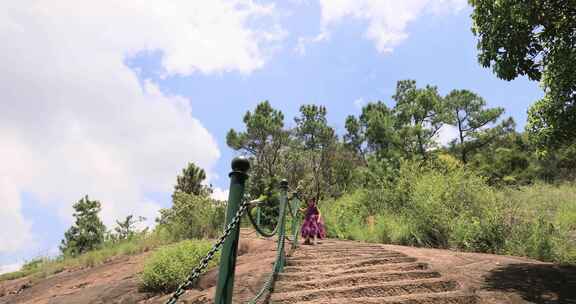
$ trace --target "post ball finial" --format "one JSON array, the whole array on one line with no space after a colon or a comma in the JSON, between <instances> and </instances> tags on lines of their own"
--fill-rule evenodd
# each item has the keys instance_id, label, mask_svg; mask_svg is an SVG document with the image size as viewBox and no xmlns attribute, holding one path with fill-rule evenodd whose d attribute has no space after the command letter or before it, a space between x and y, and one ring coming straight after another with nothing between
<instances>
[{"instance_id":1,"label":"post ball finial","mask_svg":"<svg viewBox=\"0 0 576 304\"><path fill-rule=\"evenodd\" d=\"M245 173L250 169L250 163L248 159L246 157L242 156L238 156L233 159L231 163L231 167L233 171L239 171Z\"/></svg>"}]
</instances>

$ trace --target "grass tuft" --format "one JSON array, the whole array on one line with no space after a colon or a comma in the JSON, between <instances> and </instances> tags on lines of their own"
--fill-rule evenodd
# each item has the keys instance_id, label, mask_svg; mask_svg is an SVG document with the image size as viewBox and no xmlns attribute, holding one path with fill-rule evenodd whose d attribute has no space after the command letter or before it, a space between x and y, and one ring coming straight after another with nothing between
<instances>
[{"instance_id":1,"label":"grass tuft","mask_svg":"<svg viewBox=\"0 0 576 304\"><path fill-rule=\"evenodd\" d=\"M173 242L171 238L162 230L154 231L156 232L139 235L129 240L118 242L112 242L106 243L99 249L91 251L75 257L42 257L36 258L24 264L21 270L0 275L0 281L17 279L22 277L31 276L31 279L36 280L41 279L60 272L66 269L85 268L93 267L104 263L117 256L132 255L147 251L154 248Z\"/></svg>"}]
</instances>

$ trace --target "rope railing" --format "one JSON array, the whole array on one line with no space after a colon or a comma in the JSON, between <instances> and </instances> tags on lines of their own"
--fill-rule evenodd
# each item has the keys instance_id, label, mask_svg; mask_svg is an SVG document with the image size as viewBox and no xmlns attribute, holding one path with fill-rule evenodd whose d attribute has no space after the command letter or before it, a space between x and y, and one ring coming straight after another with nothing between
<instances>
[{"instance_id":1,"label":"rope railing","mask_svg":"<svg viewBox=\"0 0 576 304\"><path fill-rule=\"evenodd\" d=\"M249 162L245 158L237 157L232 162L232 171L230 175L231 180L226 217L227 225L222 235L207 254L193 270L185 282L181 284L168 301L167 304L175 304L184 293L186 289L192 286L206 268L209 262L218 250L222 250L218 276L218 280L215 297L215 304L231 304L232 298L235 269L239 238L239 224L242 217L245 213L256 232L265 237L272 237L277 235L277 254L271 272L257 294L247 303L251 304L262 303L268 300L273 291L275 282L278 276L283 270L286 258L285 240L292 241L291 251L297 248L299 229L299 206L300 202L295 194L289 202L288 197L288 181L282 180L280 184L279 210L277 223L273 230L268 232L260 226L259 210L257 219L253 218L251 211L255 208L259 208L265 205L269 205L269 200L265 197L251 201L243 200L245 187L245 182L248 177L247 172L250 166ZM286 227L287 209L292 219L291 224L292 240L286 234Z\"/></svg>"},{"instance_id":2,"label":"rope railing","mask_svg":"<svg viewBox=\"0 0 576 304\"><path fill-rule=\"evenodd\" d=\"M255 304L261 301L265 302L268 298L273 290L275 281L276 281L278 273L282 272L285 262L286 255L285 248L285 227L286 213L287 197L286 192L288 185L286 181L282 181L281 186L280 207L277 224L274 230L277 231L278 235L277 252L275 261L272 268L272 271L259 291L253 299L248 302L250 304Z\"/></svg>"},{"instance_id":3,"label":"rope railing","mask_svg":"<svg viewBox=\"0 0 576 304\"><path fill-rule=\"evenodd\" d=\"M292 242L292 250L296 250L298 243L298 237L300 233L300 221L299 223L300 218L299 213L300 209L299 207L301 202L300 201L298 197L294 194L288 205L291 214L292 224L291 228L292 234L292 239L291 239L287 237L288 240Z\"/></svg>"},{"instance_id":4,"label":"rope railing","mask_svg":"<svg viewBox=\"0 0 576 304\"><path fill-rule=\"evenodd\" d=\"M265 231L260 225L260 221L258 218L254 219L251 212L253 208L257 208L264 205L268 205L269 203L267 199L267 197L262 197L264 198L257 199L250 202L250 206L247 213L247 216L250 222L256 231L261 235L265 237L273 237L277 233L279 225L279 221L277 223L273 230L270 232ZM259 210L256 211L258 211L258 215L260 214Z\"/></svg>"}]
</instances>

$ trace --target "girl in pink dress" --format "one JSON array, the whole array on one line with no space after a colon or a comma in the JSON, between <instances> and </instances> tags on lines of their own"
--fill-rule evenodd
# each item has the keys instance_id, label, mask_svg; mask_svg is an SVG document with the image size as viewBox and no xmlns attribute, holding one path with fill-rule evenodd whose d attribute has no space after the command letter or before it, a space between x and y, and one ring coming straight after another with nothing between
<instances>
[{"instance_id":1,"label":"girl in pink dress","mask_svg":"<svg viewBox=\"0 0 576 304\"><path fill-rule=\"evenodd\" d=\"M301 236L305 239L304 244L311 245L310 239L313 239L315 245L317 238L322 239L326 237L325 227L319 210L315 201L311 199L305 212L305 218L301 230Z\"/></svg>"}]
</instances>

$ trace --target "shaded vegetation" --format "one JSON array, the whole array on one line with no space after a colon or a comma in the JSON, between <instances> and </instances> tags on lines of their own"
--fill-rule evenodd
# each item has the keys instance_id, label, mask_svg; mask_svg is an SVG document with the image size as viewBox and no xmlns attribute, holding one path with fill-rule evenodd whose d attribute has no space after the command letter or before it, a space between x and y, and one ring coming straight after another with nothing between
<instances>
[{"instance_id":1,"label":"shaded vegetation","mask_svg":"<svg viewBox=\"0 0 576 304\"><path fill-rule=\"evenodd\" d=\"M576 279L575 275L576 271L576 266L547 265L527 263L521 263L519 264L511 264L497 269L489 274L486 278L486 288L491 291L517 292L522 298L530 303L546 304L576 303L576 289L573 288L573 283Z\"/></svg>"}]
</instances>

